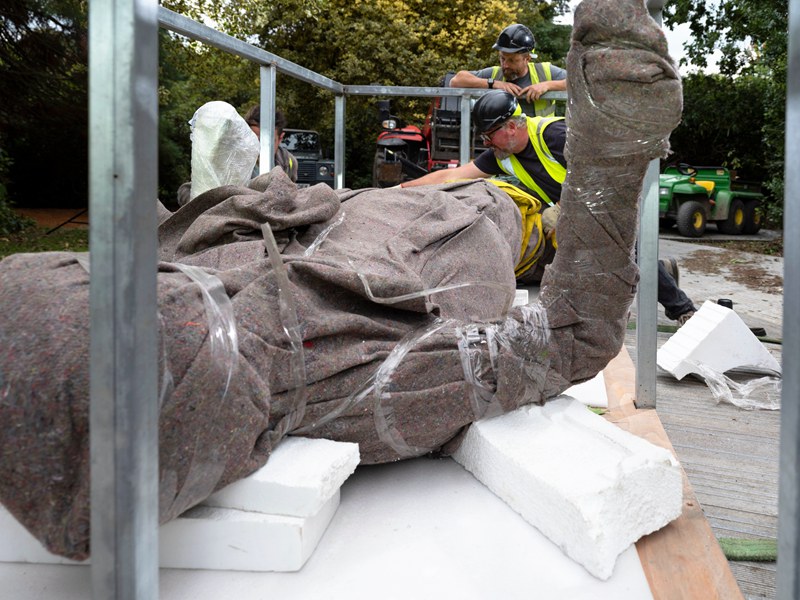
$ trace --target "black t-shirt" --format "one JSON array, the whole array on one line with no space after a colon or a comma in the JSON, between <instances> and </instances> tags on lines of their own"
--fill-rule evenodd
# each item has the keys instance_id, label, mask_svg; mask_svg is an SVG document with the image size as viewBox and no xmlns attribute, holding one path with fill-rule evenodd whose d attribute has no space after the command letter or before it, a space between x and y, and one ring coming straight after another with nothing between
<instances>
[{"instance_id":1,"label":"black t-shirt","mask_svg":"<svg viewBox=\"0 0 800 600\"><path fill-rule=\"evenodd\" d=\"M535 182L540 186L553 202L559 201L562 185L552 179L540 161L529 139L523 151L515 155L520 162L522 166ZM547 124L543 132L543 137L548 149L557 162L566 167L566 161L564 157L564 148L566 136L566 124L564 119ZM493 152L489 149L480 154L474 161L475 166L483 172L494 175L506 174L498 164ZM528 190L535 195L537 194L532 190Z\"/></svg>"}]
</instances>

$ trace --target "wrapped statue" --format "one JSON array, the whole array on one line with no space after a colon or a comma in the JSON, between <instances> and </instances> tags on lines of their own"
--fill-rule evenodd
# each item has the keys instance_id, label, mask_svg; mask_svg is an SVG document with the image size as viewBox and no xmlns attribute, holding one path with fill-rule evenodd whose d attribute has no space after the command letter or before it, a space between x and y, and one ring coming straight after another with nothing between
<instances>
[{"instance_id":1,"label":"wrapped statue","mask_svg":"<svg viewBox=\"0 0 800 600\"><path fill-rule=\"evenodd\" d=\"M638 201L648 162L667 153L669 134L681 119L681 84L664 37L640 0L585 0L577 10L568 62L567 155L570 167L563 188L556 257L545 273L538 302L512 309L516 265L526 250L520 208L503 189L490 181L460 182L404 189L333 190L323 185L299 190L279 168L252 180L248 185L216 187L200 194L174 213L160 209L158 287L160 382L159 461L159 521L168 521L222 487L259 469L284 437L291 434L359 443L362 461L374 463L452 451L471 422L527 404L545 402L573 384L595 376L620 350L639 276L632 254L637 229ZM89 556L89 263L80 255L64 252L13 255L0 263L0 502L51 551L76 560Z\"/></svg>"}]
</instances>

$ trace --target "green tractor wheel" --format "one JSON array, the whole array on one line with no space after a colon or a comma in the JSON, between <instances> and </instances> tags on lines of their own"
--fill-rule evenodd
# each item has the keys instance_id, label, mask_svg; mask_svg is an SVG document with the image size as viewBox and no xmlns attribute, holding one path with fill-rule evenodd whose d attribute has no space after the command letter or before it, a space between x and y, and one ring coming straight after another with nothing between
<instances>
[{"instance_id":1,"label":"green tractor wheel","mask_svg":"<svg viewBox=\"0 0 800 600\"><path fill-rule=\"evenodd\" d=\"M738 235L743 233L746 221L745 214L745 203L740 199L733 199L730 204L727 218L723 221L717 221L717 229L722 233L732 235Z\"/></svg>"},{"instance_id":2,"label":"green tractor wheel","mask_svg":"<svg viewBox=\"0 0 800 600\"><path fill-rule=\"evenodd\" d=\"M750 235L756 234L760 231L762 224L762 210L760 200L749 200L744 207L744 224L743 233Z\"/></svg>"},{"instance_id":3,"label":"green tractor wheel","mask_svg":"<svg viewBox=\"0 0 800 600\"><path fill-rule=\"evenodd\" d=\"M677 225L679 233L686 237L697 238L702 236L705 230L706 224L706 214L705 207L699 202L694 200L690 200L683 203L679 208L677 216Z\"/></svg>"}]
</instances>

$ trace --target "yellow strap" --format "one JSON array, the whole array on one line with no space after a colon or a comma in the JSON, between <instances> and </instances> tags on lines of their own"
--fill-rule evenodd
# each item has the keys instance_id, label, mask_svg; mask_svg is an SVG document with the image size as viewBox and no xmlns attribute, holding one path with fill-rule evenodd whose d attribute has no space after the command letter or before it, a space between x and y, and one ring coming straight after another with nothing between
<instances>
[{"instance_id":1,"label":"yellow strap","mask_svg":"<svg viewBox=\"0 0 800 600\"><path fill-rule=\"evenodd\" d=\"M515 268L515 276L520 276L535 264L538 259L543 241L543 233L540 209L541 205L538 199L506 181L500 179L490 178L489 181L507 193L515 203L520 211L522 218L522 238L519 259ZM534 229L538 232L535 246L528 256L524 256Z\"/></svg>"}]
</instances>

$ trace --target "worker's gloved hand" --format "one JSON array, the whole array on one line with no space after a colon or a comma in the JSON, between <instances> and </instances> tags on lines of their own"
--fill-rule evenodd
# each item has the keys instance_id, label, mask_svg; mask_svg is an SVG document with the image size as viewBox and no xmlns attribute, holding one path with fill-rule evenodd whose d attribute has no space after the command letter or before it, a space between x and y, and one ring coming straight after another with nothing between
<instances>
[{"instance_id":1,"label":"worker's gloved hand","mask_svg":"<svg viewBox=\"0 0 800 600\"><path fill-rule=\"evenodd\" d=\"M542 220L543 232L545 236L549 236L555 229L558 218L560 214L560 205L558 203L544 210L542 214Z\"/></svg>"}]
</instances>

